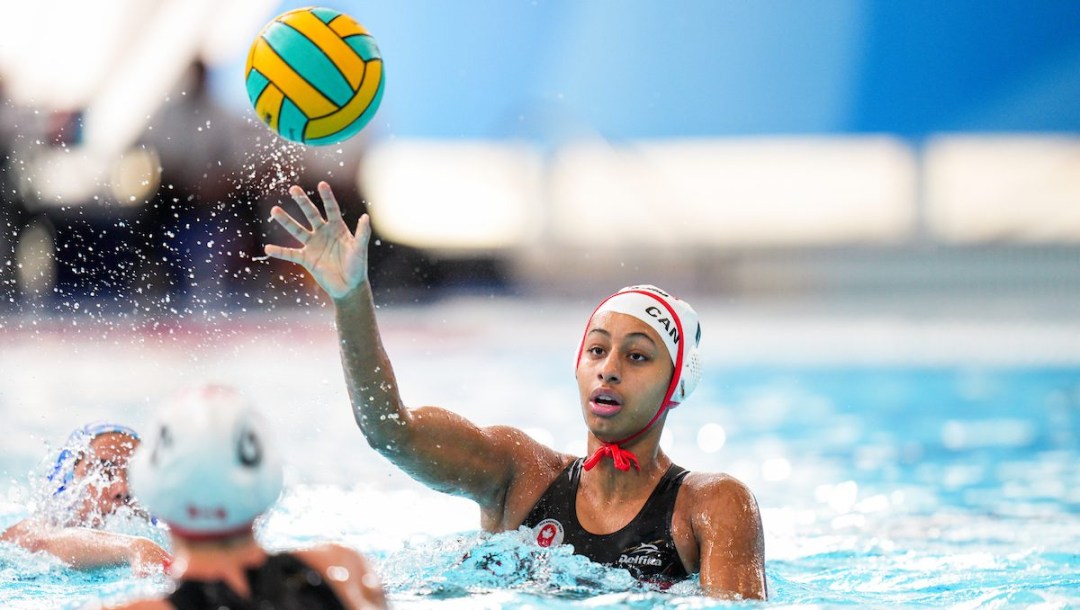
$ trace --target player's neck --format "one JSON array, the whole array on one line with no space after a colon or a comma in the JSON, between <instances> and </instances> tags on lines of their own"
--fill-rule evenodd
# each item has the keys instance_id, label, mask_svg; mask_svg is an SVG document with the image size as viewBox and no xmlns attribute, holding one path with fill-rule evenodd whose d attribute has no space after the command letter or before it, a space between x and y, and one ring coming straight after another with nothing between
<instances>
[{"instance_id":1,"label":"player's neck","mask_svg":"<svg viewBox=\"0 0 1080 610\"><path fill-rule=\"evenodd\" d=\"M246 584L245 570L263 565L267 558L267 554L256 542L253 535L248 534L226 540L208 541L176 541L176 560L174 564L174 574L188 580L214 581L219 580L229 583L231 588L240 592L233 584L235 579L241 579Z\"/></svg>"},{"instance_id":2,"label":"player's neck","mask_svg":"<svg viewBox=\"0 0 1080 610\"><path fill-rule=\"evenodd\" d=\"M612 459L608 458L603 459L590 470L582 473L581 485L587 488L590 495L602 500L634 497L638 495L651 493L657 482L671 465L671 461L659 447L657 440L643 438L641 442L623 447L633 452L637 459L638 468L631 467L627 472L617 469Z\"/></svg>"}]
</instances>

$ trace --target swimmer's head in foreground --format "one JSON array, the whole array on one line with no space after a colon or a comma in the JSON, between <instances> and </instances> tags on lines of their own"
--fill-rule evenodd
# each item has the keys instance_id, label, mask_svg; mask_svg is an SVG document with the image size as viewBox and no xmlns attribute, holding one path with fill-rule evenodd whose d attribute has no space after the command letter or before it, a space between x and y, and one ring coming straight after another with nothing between
<instances>
[{"instance_id":1,"label":"swimmer's head in foreground","mask_svg":"<svg viewBox=\"0 0 1080 610\"><path fill-rule=\"evenodd\" d=\"M142 503L159 519L168 524L173 535L192 540L224 539L250 532L254 521L275 503L283 487L283 468L265 421L249 402L235 390L221 385L205 385L178 395L165 405L150 428L144 445L136 454L131 463L132 487Z\"/></svg>"},{"instance_id":2,"label":"swimmer's head in foreground","mask_svg":"<svg viewBox=\"0 0 1080 610\"><path fill-rule=\"evenodd\" d=\"M255 521L275 504L283 489L283 465L267 422L246 398L234 389L219 385L203 385L178 395L163 406L131 462L132 487L149 509L169 527L175 555L168 572L175 586L169 594L120 606L125 610L188 608L307 608L343 609L386 608L385 598L376 574L357 551L340 545L329 544L283 552L269 552L255 539Z\"/></svg>"}]
</instances>

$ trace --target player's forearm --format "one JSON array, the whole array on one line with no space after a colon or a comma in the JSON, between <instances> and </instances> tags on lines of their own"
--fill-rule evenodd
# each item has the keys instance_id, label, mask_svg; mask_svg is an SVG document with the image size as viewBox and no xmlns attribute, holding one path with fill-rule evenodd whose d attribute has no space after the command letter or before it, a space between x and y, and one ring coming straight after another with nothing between
<instances>
[{"instance_id":1,"label":"player's forearm","mask_svg":"<svg viewBox=\"0 0 1080 610\"><path fill-rule=\"evenodd\" d=\"M370 283L365 281L361 286L343 298L335 300L335 313L341 359L355 420L368 442L380 452L397 452L407 437L408 413L402 403L390 361L383 347L376 320Z\"/></svg>"},{"instance_id":2,"label":"player's forearm","mask_svg":"<svg viewBox=\"0 0 1080 610\"><path fill-rule=\"evenodd\" d=\"M109 565L121 565L131 562L130 540L120 535L108 535L103 532L84 532L91 535L66 536L47 542L46 550L75 568L91 568Z\"/></svg>"},{"instance_id":3,"label":"player's forearm","mask_svg":"<svg viewBox=\"0 0 1080 610\"><path fill-rule=\"evenodd\" d=\"M369 284L365 282L357 289L334 301L341 356L355 420L371 446L411 476L432 488L473 498L486 507L498 496L507 479L507 456L485 432L457 414L437 407L406 409L402 402L390 361L381 343Z\"/></svg>"},{"instance_id":4,"label":"player's forearm","mask_svg":"<svg viewBox=\"0 0 1080 610\"><path fill-rule=\"evenodd\" d=\"M86 569L104 566L131 563L133 559L133 547L138 539L136 537L81 528L72 528L50 529L27 529L15 542L33 552L45 552L54 556L75 568Z\"/></svg>"}]
</instances>

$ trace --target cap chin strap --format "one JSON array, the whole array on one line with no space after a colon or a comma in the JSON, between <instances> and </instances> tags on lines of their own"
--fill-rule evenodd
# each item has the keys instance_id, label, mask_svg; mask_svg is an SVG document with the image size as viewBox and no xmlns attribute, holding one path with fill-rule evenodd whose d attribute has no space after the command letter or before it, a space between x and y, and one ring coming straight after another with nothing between
<instances>
[{"instance_id":1,"label":"cap chin strap","mask_svg":"<svg viewBox=\"0 0 1080 610\"><path fill-rule=\"evenodd\" d=\"M600 462L605 457L611 457L614 463L615 468L621 471L629 471L631 464L636 470L640 470L637 458L632 452L624 449L615 443L608 443L604 442L601 447L590 456L582 465L586 471L590 470Z\"/></svg>"},{"instance_id":2,"label":"cap chin strap","mask_svg":"<svg viewBox=\"0 0 1080 610\"><path fill-rule=\"evenodd\" d=\"M583 463L583 468L587 471L592 469L605 457L611 457L614 463L615 468L624 472L629 471L631 466L640 471L638 461L634 453L622 447L622 445L636 438L649 430L665 411L679 404L665 398L660 408L646 426L636 433L619 441L611 442L601 441L602 445ZM669 396L674 389L669 387ZM674 378L673 383L678 382Z\"/></svg>"}]
</instances>

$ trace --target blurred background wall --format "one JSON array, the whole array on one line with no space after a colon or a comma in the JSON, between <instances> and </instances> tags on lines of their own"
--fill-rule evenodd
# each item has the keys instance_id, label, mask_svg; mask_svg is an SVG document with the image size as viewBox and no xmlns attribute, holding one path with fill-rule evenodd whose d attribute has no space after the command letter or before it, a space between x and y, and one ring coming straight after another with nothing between
<instances>
[{"instance_id":1,"label":"blurred background wall","mask_svg":"<svg viewBox=\"0 0 1080 610\"><path fill-rule=\"evenodd\" d=\"M264 308L312 288L292 270L258 258L263 242L287 240L264 221L289 184L329 180L346 201L349 218L370 209L378 239L372 253L377 289L407 293L468 289L537 293L599 292L637 281L738 298L809 298L815 295L1058 301L1067 304L1080 295L1080 3L1059 0L855 1L788 2L508 0L325 2L363 22L379 42L389 79L381 110L361 135L340 146L307 149L281 141L255 120L242 85L246 49L264 23L279 12L307 4L266 0L44 0L0 6L0 84L2 88L0 273L3 307L73 308L82 303L110 310L183 313L195 307Z\"/></svg>"}]
</instances>

